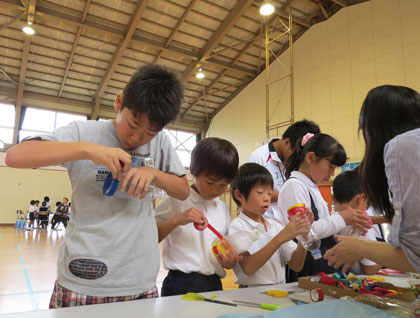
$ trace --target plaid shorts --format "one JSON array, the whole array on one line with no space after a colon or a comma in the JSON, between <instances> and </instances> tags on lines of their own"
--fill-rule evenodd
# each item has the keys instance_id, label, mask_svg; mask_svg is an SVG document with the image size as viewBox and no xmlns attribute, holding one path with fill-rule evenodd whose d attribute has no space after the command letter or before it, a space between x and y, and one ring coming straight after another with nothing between
<instances>
[{"instance_id":1,"label":"plaid shorts","mask_svg":"<svg viewBox=\"0 0 420 318\"><path fill-rule=\"evenodd\" d=\"M108 303L150 298L155 298L159 297L158 291L156 286L150 290L144 293L135 295L125 296L107 297L91 296L78 293L70 290L62 286L55 281L54 289L50 300L49 307L50 309L68 307L88 305L95 304Z\"/></svg>"}]
</instances>

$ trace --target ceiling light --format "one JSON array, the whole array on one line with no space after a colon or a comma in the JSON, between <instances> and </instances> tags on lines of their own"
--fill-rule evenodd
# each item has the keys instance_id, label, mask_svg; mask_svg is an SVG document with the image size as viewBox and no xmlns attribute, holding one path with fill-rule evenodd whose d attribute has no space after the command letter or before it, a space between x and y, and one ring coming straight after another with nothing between
<instances>
[{"instance_id":1,"label":"ceiling light","mask_svg":"<svg viewBox=\"0 0 420 318\"><path fill-rule=\"evenodd\" d=\"M205 75L201 67L200 67L198 71L195 76L197 77L195 78L201 79L205 78Z\"/></svg>"},{"instance_id":2,"label":"ceiling light","mask_svg":"<svg viewBox=\"0 0 420 318\"><path fill-rule=\"evenodd\" d=\"M271 2L272 1L264 1L261 6L259 10L260 14L265 16L269 16L270 15L275 11L275 7L274 6Z\"/></svg>"},{"instance_id":3,"label":"ceiling light","mask_svg":"<svg viewBox=\"0 0 420 318\"><path fill-rule=\"evenodd\" d=\"M22 29L23 32L29 35L31 35L35 34L35 33L34 29L29 25L33 24L28 21L28 25L24 26Z\"/></svg>"}]
</instances>

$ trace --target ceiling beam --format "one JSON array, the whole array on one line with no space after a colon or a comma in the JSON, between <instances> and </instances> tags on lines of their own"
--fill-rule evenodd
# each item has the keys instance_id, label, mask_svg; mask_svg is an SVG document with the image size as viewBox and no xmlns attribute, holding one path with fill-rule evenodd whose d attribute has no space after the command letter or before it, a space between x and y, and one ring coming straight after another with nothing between
<instances>
[{"instance_id":1,"label":"ceiling beam","mask_svg":"<svg viewBox=\"0 0 420 318\"><path fill-rule=\"evenodd\" d=\"M0 26L0 31L5 28L6 28L10 25L24 17L26 14L26 12L22 12L16 16L6 23Z\"/></svg>"},{"instance_id":2,"label":"ceiling beam","mask_svg":"<svg viewBox=\"0 0 420 318\"><path fill-rule=\"evenodd\" d=\"M230 12L210 38L206 43L200 50L199 55L199 59L192 62L181 75L181 79L186 83L190 77L193 73L198 65L202 62L208 59L210 55L213 51L219 44L222 39L238 20L249 6L252 4L253 0L241 0L243 1L238 1L236 5Z\"/></svg>"},{"instance_id":3,"label":"ceiling beam","mask_svg":"<svg viewBox=\"0 0 420 318\"><path fill-rule=\"evenodd\" d=\"M164 45L166 47L168 47L173 38L178 30L185 20L188 15L191 11L194 6L197 2L199 0L192 0L186 9L181 17L178 21L176 25L171 32ZM158 63L159 60L163 53L163 50L160 50L153 63L154 64Z\"/></svg>"},{"instance_id":4,"label":"ceiling beam","mask_svg":"<svg viewBox=\"0 0 420 318\"><path fill-rule=\"evenodd\" d=\"M84 29L85 28L79 26L78 29L73 45L70 55L63 78L62 83L61 83L58 96L61 97L67 78L70 69L72 64L74 55L80 38L81 34ZM87 0L84 11L82 15L81 22L83 23L86 19L91 3L91 0Z\"/></svg>"},{"instance_id":5,"label":"ceiling beam","mask_svg":"<svg viewBox=\"0 0 420 318\"><path fill-rule=\"evenodd\" d=\"M332 0L330 1L342 7L344 7L348 6L347 2L343 0Z\"/></svg>"},{"instance_id":6,"label":"ceiling beam","mask_svg":"<svg viewBox=\"0 0 420 318\"><path fill-rule=\"evenodd\" d=\"M318 2L317 4L325 18L326 19L330 18L329 17L328 13L321 2Z\"/></svg>"},{"instance_id":7,"label":"ceiling beam","mask_svg":"<svg viewBox=\"0 0 420 318\"><path fill-rule=\"evenodd\" d=\"M217 76L205 90L205 91L200 97L190 104L188 108L182 113L181 117L183 118L187 117L186 116L198 102L201 99L208 94L208 93L219 80L223 77L227 70L226 69L217 75Z\"/></svg>"},{"instance_id":8,"label":"ceiling beam","mask_svg":"<svg viewBox=\"0 0 420 318\"><path fill-rule=\"evenodd\" d=\"M13 136L13 140L12 144L17 144L21 118L22 101L23 97L24 90L24 86L27 70L28 60L31 41L32 36L24 34L24 40L22 52L21 65L16 101L15 118L15 122ZM34 19L35 12L36 0L30 0L27 5L27 21L33 23Z\"/></svg>"},{"instance_id":9,"label":"ceiling beam","mask_svg":"<svg viewBox=\"0 0 420 318\"><path fill-rule=\"evenodd\" d=\"M76 17L47 7L37 6L36 14L48 18L55 19L68 24L85 28L95 32L104 32L122 38L125 36L123 30L96 22L87 20L83 23ZM185 49L177 46L169 45L166 47L159 41L137 34L133 34L132 40L141 44L166 52L174 53L195 60L199 60L199 55L191 50ZM255 76L256 72L247 68L234 66L229 69L240 74L245 74ZM21 10L24 10L19 0L0 0L0 3L9 5ZM224 63L215 59L207 60L207 62L215 66L225 68L227 63Z\"/></svg>"},{"instance_id":10,"label":"ceiling beam","mask_svg":"<svg viewBox=\"0 0 420 318\"><path fill-rule=\"evenodd\" d=\"M247 80L236 90L221 104L215 110L212 114L210 114L209 118L210 122L220 111L236 97L250 82L252 80Z\"/></svg>"},{"instance_id":11,"label":"ceiling beam","mask_svg":"<svg viewBox=\"0 0 420 318\"><path fill-rule=\"evenodd\" d=\"M108 68L105 73L95 95L95 99L102 96L120 60L123 55L125 49L129 43L137 27L139 21L141 17L145 11L150 0L143 0L138 3L132 15L129 23L126 28L125 36L117 48L110 63Z\"/></svg>"}]
</instances>

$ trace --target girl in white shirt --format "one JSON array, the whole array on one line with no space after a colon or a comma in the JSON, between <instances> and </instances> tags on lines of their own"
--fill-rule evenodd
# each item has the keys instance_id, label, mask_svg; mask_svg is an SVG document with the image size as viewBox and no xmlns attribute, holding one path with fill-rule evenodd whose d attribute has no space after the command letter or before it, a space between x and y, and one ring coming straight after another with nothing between
<instances>
[{"instance_id":1,"label":"girl in white shirt","mask_svg":"<svg viewBox=\"0 0 420 318\"><path fill-rule=\"evenodd\" d=\"M315 135L308 133L302 139L298 140L295 150L286 162L286 176L288 179L280 190L278 203L280 212L287 216L287 209L296 204L305 204L307 208L310 208L314 215L315 221L312 226L312 230L322 239L320 249L323 255L326 250L334 246L336 241L331 236L343 230L348 224L363 231L369 226L368 217L363 214L363 211L349 208L344 211L330 215L327 204L324 200L317 186L326 183L327 183L337 167L343 166L346 161L346 153L343 147L332 137L326 134L317 134ZM314 260L312 256L308 254L303 269L299 274L289 271L287 282L297 281L297 276L309 276L318 272L333 273L335 269L328 266L327 262L322 259Z\"/></svg>"},{"instance_id":2,"label":"girl in white shirt","mask_svg":"<svg viewBox=\"0 0 420 318\"><path fill-rule=\"evenodd\" d=\"M302 246L290 241L298 235L307 234L313 219L312 214L309 213L308 217L295 216L285 228L277 220L266 218L264 215L270 205L271 196L273 189L273 179L269 171L261 165L254 163L246 163L240 167L238 173L231 186L232 197L241 210L240 216L234 219L229 227L229 235L239 231L253 232L258 231L259 239L252 244L248 251L242 254L243 257L233 269L237 278L236 282L242 287L261 285L285 283L285 265L288 264L292 269L299 271L304 264L306 252Z\"/></svg>"}]
</instances>

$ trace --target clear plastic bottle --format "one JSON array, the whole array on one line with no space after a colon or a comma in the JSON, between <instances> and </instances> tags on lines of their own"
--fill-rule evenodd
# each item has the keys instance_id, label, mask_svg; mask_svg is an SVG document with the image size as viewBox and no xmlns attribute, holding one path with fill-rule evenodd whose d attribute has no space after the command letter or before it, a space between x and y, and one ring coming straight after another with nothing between
<instances>
[{"instance_id":1,"label":"clear plastic bottle","mask_svg":"<svg viewBox=\"0 0 420 318\"><path fill-rule=\"evenodd\" d=\"M358 237L363 236L366 234L364 233L350 225L348 225L344 230L339 233L339 235L348 236ZM368 214L364 211L363 210L363 214L369 218L368 222L370 227L372 226L372 221Z\"/></svg>"},{"instance_id":2,"label":"clear plastic bottle","mask_svg":"<svg viewBox=\"0 0 420 318\"><path fill-rule=\"evenodd\" d=\"M301 235L297 236L298 240L307 251L311 252L312 257L316 260L320 259L322 256L321 252L319 249L321 245L321 241L315 232L312 231L312 229L309 229L309 233L305 235ZM290 207L287 211L289 217L293 216L297 214L303 214L307 213L307 209L305 204L297 204Z\"/></svg>"},{"instance_id":3,"label":"clear plastic bottle","mask_svg":"<svg viewBox=\"0 0 420 318\"><path fill-rule=\"evenodd\" d=\"M238 231L227 236L223 239L228 243L231 248L233 253L238 255L243 253L247 251L252 246L253 242L259 239L259 232L256 231L252 232L242 231ZM220 239L216 239L212 246L212 251L215 256L219 252L223 253L226 257L226 249Z\"/></svg>"}]
</instances>

